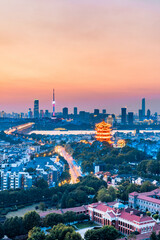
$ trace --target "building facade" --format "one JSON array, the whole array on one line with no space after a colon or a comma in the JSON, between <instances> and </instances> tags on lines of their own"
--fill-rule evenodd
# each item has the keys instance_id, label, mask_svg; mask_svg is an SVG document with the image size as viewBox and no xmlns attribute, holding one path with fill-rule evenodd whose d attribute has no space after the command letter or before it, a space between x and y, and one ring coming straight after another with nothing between
<instances>
[{"instance_id":1,"label":"building facade","mask_svg":"<svg viewBox=\"0 0 160 240\"><path fill-rule=\"evenodd\" d=\"M32 176L28 175L30 174L26 172L14 172L1 170L0 173L0 191L12 189L18 189L16 188L26 189L30 189L28 188L32 187Z\"/></svg>"},{"instance_id":2,"label":"building facade","mask_svg":"<svg viewBox=\"0 0 160 240\"><path fill-rule=\"evenodd\" d=\"M94 203L88 206L88 210L89 214L91 220L100 224L101 225L108 225L113 226L119 231L124 234L128 235L136 231L142 234L150 232L152 232L154 227L156 223L152 218L146 215L144 215L140 212L134 209L129 208L125 209L123 204L119 203L109 203L109 204L98 202L100 203Z\"/></svg>"},{"instance_id":3,"label":"building facade","mask_svg":"<svg viewBox=\"0 0 160 240\"><path fill-rule=\"evenodd\" d=\"M37 100L34 100L34 118L39 118L39 100L35 99Z\"/></svg>"},{"instance_id":4,"label":"building facade","mask_svg":"<svg viewBox=\"0 0 160 240\"><path fill-rule=\"evenodd\" d=\"M129 194L129 206L135 208L137 208L143 211L147 211L146 210L151 212L154 213L158 212L160 215L160 188L155 190L154 190L150 192L139 193L135 192Z\"/></svg>"}]
</instances>

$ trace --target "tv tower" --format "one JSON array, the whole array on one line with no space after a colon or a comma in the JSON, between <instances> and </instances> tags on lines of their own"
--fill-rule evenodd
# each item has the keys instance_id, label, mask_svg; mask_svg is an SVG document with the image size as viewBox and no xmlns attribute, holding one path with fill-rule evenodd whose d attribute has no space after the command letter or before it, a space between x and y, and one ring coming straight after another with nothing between
<instances>
[{"instance_id":1,"label":"tv tower","mask_svg":"<svg viewBox=\"0 0 160 240\"><path fill-rule=\"evenodd\" d=\"M53 101L52 102L53 112L52 116L55 117L55 93L53 88Z\"/></svg>"}]
</instances>

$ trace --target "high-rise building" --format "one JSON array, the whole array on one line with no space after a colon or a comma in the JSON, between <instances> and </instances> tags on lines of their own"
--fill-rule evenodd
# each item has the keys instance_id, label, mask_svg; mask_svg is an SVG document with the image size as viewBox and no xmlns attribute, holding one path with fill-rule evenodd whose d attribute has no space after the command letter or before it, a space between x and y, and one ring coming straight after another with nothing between
<instances>
[{"instance_id":1,"label":"high-rise building","mask_svg":"<svg viewBox=\"0 0 160 240\"><path fill-rule=\"evenodd\" d=\"M104 114L106 114L106 109L103 109L102 112Z\"/></svg>"},{"instance_id":2,"label":"high-rise building","mask_svg":"<svg viewBox=\"0 0 160 240\"><path fill-rule=\"evenodd\" d=\"M149 120L151 116L151 112L149 108L147 111L147 119Z\"/></svg>"},{"instance_id":3,"label":"high-rise building","mask_svg":"<svg viewBox=\"0 0 160 240\"><path fill-rule=\"evenodd\" d=\"M99 115L99 109L94 109L94 115Z\"/></svg>"},{"instance_id":4,"label":"high-rise building","mask_svg":"<svg viewBox=\"0 0 160 240\"><path fill-rule=\"evenodd\" d=\"M139 121L143 121L143 114L142 109L139 109Z\"/></svg>"},{"instance_id":5,"label":"high-rise building","mask_svg":"<svg viewBox=\"0 0 160 240\"><path fill-rule=\"evenodd\" d=\"M64 108L63 109L63 117L66 118L68 117L68 108L66 107Z\"/></svg>"},{"instance_id":6,"label":"high-rise building","mask_svg":"<svg viewBox=\"0 0 160 240\"><path fill-rule=\"evenodd\" d=\"M34 100L34 118L39 118L39 100L35 99L37 100Z\"/></svg>"},{"instance_id":7,"label":"high-rise building","mask_svg":"<svg viewBox=\"0 0 160 240\"><path fill-rule=\"evenodd\" d=\"M112 127L113 125L113 119L112 115L109 115L107 118L107 123L111 125Z\"/></svg>"},{"instance_id":8,"label":"high-rise building","mask_svg":"<svg viewBox=\"0 0 160 240\"><path fill-rule=\"evenodd\" d=\"M127 118L127 108L121 108L121 122L124 126L126 124Z\"/></svg>"},{"instance_id":9,"label":"high-rise building","mask_svg":"<svg viewBox=\"0 0 160 240\"><path fill-rule=\"evenodd\" d=\"M43 118L44 116L44 111L42 110L40 110L40 118Z\"/></svg>"},{"instance_id":10,"label":"high-rise building","mask_svg":"<svg viewBox=\"0 0 160 240\"><path fill-rule=\"evenodd\" d=\"M49 118L49 111L47 110L45 110L45 112L44 116L47 118Z\"/></svg>"},{"instance_id":11,"label":"high-rise building","mask_svg":"<svg viewBox=\"0 0 160 240\"><path fill-rule=\"evenodd\" d=\"M55 117L55 92L53 88L53 99L52 103L53 111L53 117Z\"/></svg>"},{"instance_id":12,"label":"high-rise building","mask_svg":"<svg viewBox=\"0 0 160 240\"><path fill-rule=\"evenodd\" d=\"M28 113L28 118L32 118L32 113L31 108L29 108Z\"/></svg>"},{"instance_id":13,"label":"high-rise building","mask_svg":"<svg viewBox=\"0 0 160 240\"><path fill-rule=\"evenodd\" d=\"M74 116L77 116L78 112L78 111L77 107L74 107Z\"/></svg>"},{"instance_id":14,"label":"high-rise building","mask_svg":"<svg viewBox=\"0 0 160 240\"><path fill-rule=\"evenodd\" d=\"M142 101L142 115L144 119L145 116L145 98L143 98Z\"/></svg>"},{"instance_id":15,"label":"high-rise building","mask_svg":"<svg viewBox=\"0 0 160 240\"><path fill-rule=\"evenodd\" d=\"M134 119L134 113L132 112L128 112L128 123L129 125L133 125Z\"/></svg>"}]
</instances>

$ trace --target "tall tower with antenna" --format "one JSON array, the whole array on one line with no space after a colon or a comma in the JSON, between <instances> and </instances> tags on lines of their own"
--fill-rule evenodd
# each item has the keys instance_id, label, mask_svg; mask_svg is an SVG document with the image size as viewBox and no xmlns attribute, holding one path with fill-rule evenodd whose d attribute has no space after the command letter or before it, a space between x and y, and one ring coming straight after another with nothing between
<instances>
[{"instance_id":1,"label":"tall tower with antenna","mask_svg":"<svg viewBox=\"0 0 160 240\"><path fill-rule=\"evenodd\" d=\"M55 117L55 92L53 88L53 99L52 104L53 110L52 117Z\"/></svg>"}]
</instances>

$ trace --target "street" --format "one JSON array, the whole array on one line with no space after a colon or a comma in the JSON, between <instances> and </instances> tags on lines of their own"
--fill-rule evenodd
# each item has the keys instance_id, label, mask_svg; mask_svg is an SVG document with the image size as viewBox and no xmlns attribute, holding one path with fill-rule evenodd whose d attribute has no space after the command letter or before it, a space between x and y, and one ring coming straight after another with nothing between
<instances>
[{"instance_id":1,"label":"street","mask_svg":"<svg viewBox=\"0 0 160 240\"><path fill-rule=\"evenodd\" d=\"M61 146L56 146L55 148L55 152L56 152L62 156L68 163L70 168L71 179L71 183L73 184L77 182L77 178L82 175L82 173L80 167L78 167L75 163L73 158L70 154L66 152L65 148Z\"/></svg>"}]
</instances>

